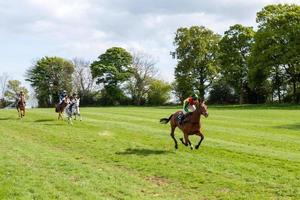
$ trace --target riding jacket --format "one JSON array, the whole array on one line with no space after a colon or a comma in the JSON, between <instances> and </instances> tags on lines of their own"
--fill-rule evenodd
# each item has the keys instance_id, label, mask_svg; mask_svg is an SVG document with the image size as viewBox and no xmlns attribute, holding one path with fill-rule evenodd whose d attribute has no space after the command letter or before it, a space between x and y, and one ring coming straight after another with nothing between
<instances>
[{"instance_id":1,"label":"riding jacket","mask_svg":"<svg viewBox=\"0 0 300 200\"><path fill-rule=\"evenodd\" d=\"M188 98L184 100L183 107L183 111L186 115L186 113L190 113L195 111L195 102L192 97L188 97Z\"/></svg>"}]
</instances>

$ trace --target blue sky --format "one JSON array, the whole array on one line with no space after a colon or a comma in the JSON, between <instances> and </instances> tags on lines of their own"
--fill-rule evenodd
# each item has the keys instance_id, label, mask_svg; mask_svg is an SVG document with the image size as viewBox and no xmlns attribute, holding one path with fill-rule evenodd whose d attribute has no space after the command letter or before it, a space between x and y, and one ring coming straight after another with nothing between
<instances>
[{"instance_id":1,"label":"blue sky","mask_svg":"<svg viewBox=\"0 0 300 200\"><path fill-rule=\"evenodd\" d=\"M177 28L195 25L203 25L222 35L230 25L238 23L249 26L255 26L255 14L266 5L274 3L299 3L299 0L208 0L162 0L158 1L148 0L34 0L0 0L0 75L7 72L11 79L20 79L24 84L24 76L25 72L35 60L44 56L58 56L70 59L77 57L92 61L107 49L113 46L120 46L130 50L146 52L158 60L157 66L160 71L160 77L167 81L173 81L173 74L176 61L171 58L169 52L174 50L172 42Z\"/></svg>"}]
</instances>

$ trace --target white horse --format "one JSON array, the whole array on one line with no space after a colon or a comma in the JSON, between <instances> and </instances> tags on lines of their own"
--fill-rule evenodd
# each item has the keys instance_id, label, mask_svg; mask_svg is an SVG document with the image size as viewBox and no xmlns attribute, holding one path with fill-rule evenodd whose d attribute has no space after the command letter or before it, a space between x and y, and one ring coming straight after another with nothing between
<instances>
[{"instance_id":1,"label":"white horse","mask_svg":"<svg viewBox=\"0 0 300 200\"><path fill-rule=\"evenodd\" d=\"M80 98L76 98L78 99L73 99L68 105L65 110L66 114L68 118L68 121L71 125L72 123L72 116L76 117L73 119L76 120L78 115L79 118L80 116L80 121L82 121L82 118L80 114L80 110L79 106L80 102Z\"/></svg>"}]
</instances>

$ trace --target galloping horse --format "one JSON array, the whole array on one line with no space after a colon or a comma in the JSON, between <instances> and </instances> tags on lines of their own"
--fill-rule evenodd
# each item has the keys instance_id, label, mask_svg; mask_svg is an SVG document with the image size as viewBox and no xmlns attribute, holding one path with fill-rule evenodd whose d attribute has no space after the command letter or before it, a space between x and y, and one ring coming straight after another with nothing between
<instances>
[{"instance_id":1,"label":"galloping horse","mask_svg":"<svg viewBox=\"0 0 300 200\"><path fill-rule=\"evenodd\" d=\"M19 117L22 119L25 115L25 98L22 96L21 96L17 103L16 107L18 112Z\"/></svg>"},{"instance_id":2,"label":"galloping horse","mask_svg":"<svg viewBox=\"0 0 300 200\"><path fill-rule=\"evenodd\" d=\"M58 104L56 104L55 108L55 112L59 113L58 114L58 120L61 119L63 120L63 113L65 109L68 105L70 100L69 101L69 97L65 97L65 98L62 103Z\"/></svg>"},{"instance_id":3,"label":"galloping horse","mask_svg":"<svg viewBox=\"0 0 300 200\"><path fill-rule=\"evenodd\" d=\"M178 149L178 146L177 141L175 137L175 131L176 127L180 127L178 128L183 132L184 136L184 141L183 138L180 138L181 142L186 146L190 145L191 149L193 149L193 146L190 141L188 137L195 134L199 136L200 137L200 141L199 142L195 147L197 150L201 144L201 143L204 138L204 136L200 129L201 128L200 119L201 115L203 115L208 118L208 114L207 107L204 102L205 101L197 101L195 107L196 105L196 110L187 118L190 120L180 125L179 121L180 121L179 117L183 114L182 111L178 111L173 114L168 118L164 118L160 119L160 123L165 124L166 124L170 121L171 128L171 132L170 134L175 143L175 148Z\"/></svg>"},{"instance_id":4,"label":"galloping horse","mask_svg":"<svg viewBox=\"0 0 300 200\"><path fill-rule=\"evenodd\" d=\"M69 123L73 124L72 123L72 116L75 116L75 120L74 118L75 121L77 116L81 117L80 118L80 122L82 119L80 113L79 105L80 103L80 98L77 98L76 101L70 104L66 107L66 115L67 113Z\"/></svg>"}]
</instances>

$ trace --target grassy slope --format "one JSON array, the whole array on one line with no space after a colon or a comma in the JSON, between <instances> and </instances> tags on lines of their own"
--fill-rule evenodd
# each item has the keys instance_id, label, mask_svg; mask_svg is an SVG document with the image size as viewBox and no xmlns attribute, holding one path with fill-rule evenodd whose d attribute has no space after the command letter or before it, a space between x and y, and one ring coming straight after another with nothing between
<instances>
[{"instance_id":1,"label":"grassy slope","mask_svg":"<svg viewBox=\"0 0 300 200\"><path fill-rule=\"evenodd\" d=\"M118 107L114 108L83 108L82 113L85 121L75 122L73 126L61 121L56 121L56 115L52 109L40 109L28 110L28 114L24 120L16 120L16 110L0 110L0 199L242 199L300 199L300 111L298 106L292 109L278 108L267 109L266 107L248 109L236 107L220 107L210 108L210 117L203 120L203 129L206 137L199 150L194 152L180 144L179 150L175 151L173 142L169 135L169 126L157 124L160 117L166 117L176 109L172 108L157 108ZM194 144L199 140L195 135L190 138ZM181 133L177 130L176 137L181 137Z\"/></svg>"}]
</instances>

